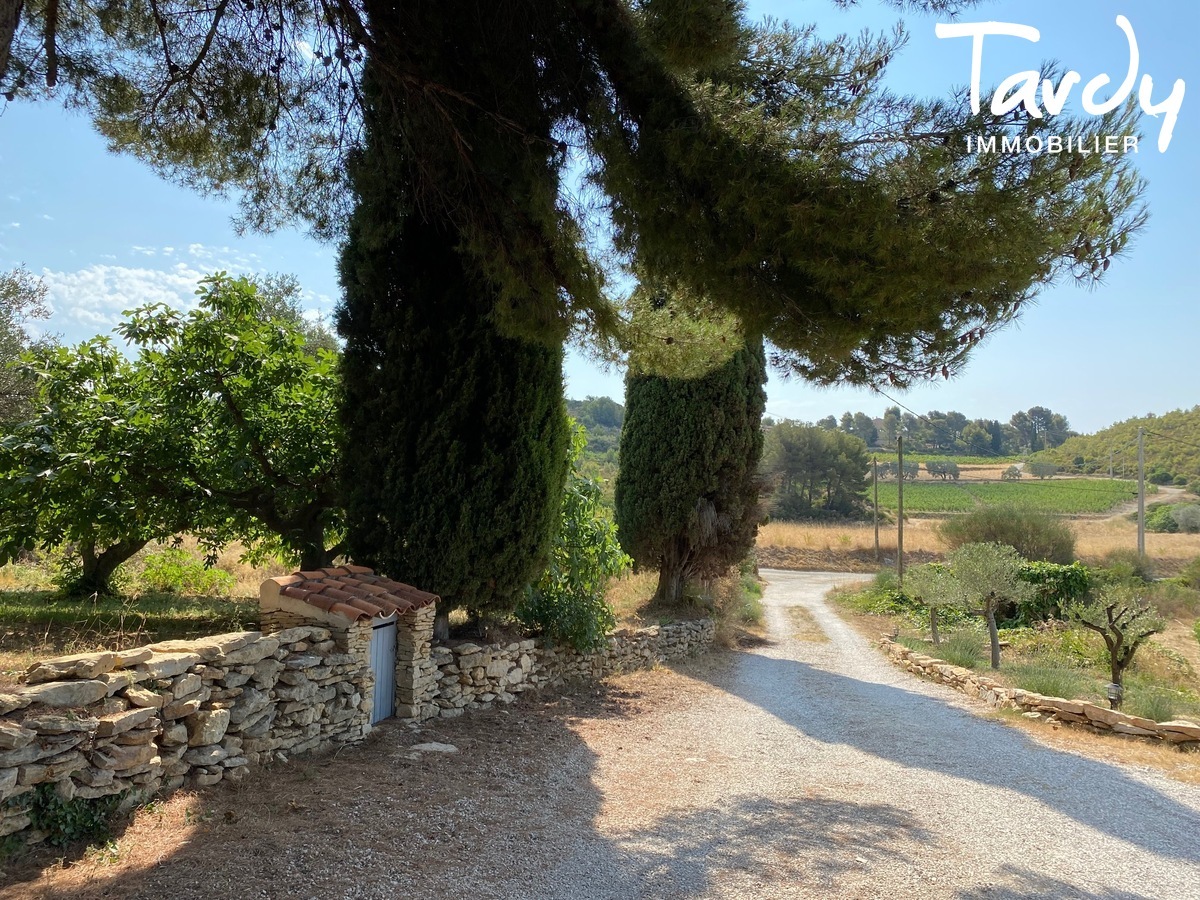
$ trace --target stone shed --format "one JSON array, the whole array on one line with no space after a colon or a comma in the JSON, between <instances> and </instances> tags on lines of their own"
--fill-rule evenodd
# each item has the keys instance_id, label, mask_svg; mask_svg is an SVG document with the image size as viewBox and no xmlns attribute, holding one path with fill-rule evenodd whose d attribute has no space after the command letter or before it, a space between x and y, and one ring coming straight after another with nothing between
<instances>
[{"instance_id":1,"label":"stone shed","mask_svg":"<svg viewBox=\"0 0 1200 900\"><path fill-rule=\"evenodd\" d=\"M314 624L329 630L340 651L352 654L370 669L371 724L395 716L405 719L419 719L422 708L430 702L436 668L431 652L434 617L438 596L378 575L368 567L344 565L268 579L260 588L261 626L264 634Z\"/></svg>"}]
</instances>

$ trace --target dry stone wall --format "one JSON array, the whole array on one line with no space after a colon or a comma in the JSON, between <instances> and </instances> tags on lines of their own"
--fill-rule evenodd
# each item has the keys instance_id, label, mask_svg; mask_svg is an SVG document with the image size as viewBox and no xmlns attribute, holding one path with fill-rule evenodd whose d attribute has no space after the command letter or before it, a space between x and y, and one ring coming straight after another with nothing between
<instances>
[{"instance_id":1,"label":"dry stone wall","mask_svg":"<svg viewBox=\"0 0 1200 900\"><path fill-rule=\"evenodd\" d=\"M951 687L969 696L979 698L995 708L1017 709L1028 715L1120 734L1170 742L1190 748L1200 748L1200 724L1188 721L1157 722L1106 708L1085 701L1048 697L1035 693L1005 686L984 675L920 653L884 637L879 642L884 652L909 672Z\"/></svg>"},{"instance_id":2,"label":"dry stone wall","mask_svg":"<svg viewBox=\"0 0 1200 900\"><path fill-rule=\"evenodd\" d=\"M613 632L604 647L588 654L530 639L506 644L481 645L473 643L432 646L429 666L422 667L413 688L415 715L422 719L458 716L471 709L487 708L496 703L510 703L523 691L557 685L574 678L597 678L611 673L648 667L660 662L711 649L715 634L715 623L709 619Z\"/></svg>"},{"instance_id":3,"label":"dry stone wall","mask_svg":"<svg viewBox=\"0 0 1200 900\"><path fill-rule=\"evenodd\" d=\"M21 687L0 695L0 838L20 832L31 842L47 837L31 827L36 791L51 790L63 800L119 797L123 806L136 804L159 792L244 778L255 764L359 741L369 734L374 682L370 667L371 620L341 626L301 625L265 634L254 632L224 634L191 641L170 641L132 650L84 654L43 661L30 668ZM396 716L410 721L462 715L465 711L510 702L524 691L646 666L711 648L715 623L706 620L618 632L598 652L582 653L527 640L507 644L436 646L432 645L433 606L399 615L396 660Z\"/></svg>"},{"instance_id":4,"label":"dry stone wall","mask_svg":"<svg viewBox=\"0 0 1200 900\"><path fill-rule=\"evenodd\" d=\"M47 784L63 800L117 796L130 805L163 790L205 786L246 776L251 765L277 754L297 753L358 741L369 731L369 701L373 680L364 655L334 640L327 628L301 626L266 635L255 632L224 634L192 641L173 641L127 651L93 653L42 661L28 672L25 685L0 696L0 837L30 828L35 789ZM45 835L27 834L34 841Z\"/></svg>"}]
</instances>

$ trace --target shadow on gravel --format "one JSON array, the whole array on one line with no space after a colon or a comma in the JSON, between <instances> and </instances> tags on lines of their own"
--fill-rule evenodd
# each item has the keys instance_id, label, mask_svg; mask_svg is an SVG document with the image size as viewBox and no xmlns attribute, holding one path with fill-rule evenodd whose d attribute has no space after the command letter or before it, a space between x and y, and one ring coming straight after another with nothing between
<instances>
[{"instance_id":1,"label":"shadow on gravel","mask_svg":"<svg viewBox=\"0 0 1200 900\"><path fill-rule=\"evenodd\" d=\"M981 719L938 700L897 687L862 681L820 669L806 663L745 652L734 652L728 670L710 669L702 676L713 685L754 704L809 737L830 744L845 744L905 767L923 769L1022 794L1090 828L1162 856L1200 863L1200 814L1108 764L1043 747L1016 730ZM683 666L680 674L702 677Z\"/></svg>"},{"instance_id":2,"label":"shadow on gravel","mask_svg":"<svg viewBox=\"0 0 1200 900\"><path fill-rule=\"evenodd\" d=\"M915 823L905 812L889 805L848 803L829 798L807 797L781 801L759 798L743 799L721 810L705 809L663 818L655 823L652 836L641 832L632 836L639 849L620 854L620 883L612 885L612 897L654 897L705 896L726 885L731 877L770 872L772 886L829 885L845 872L908 864L914 842L931 843L935 837Z\"/></svg>"},{"instance_id":3,"label":"shadow on gravel","mask_svg":"<svg viewBox=\"0 0 1200 900\"><path fill-rule=\"evenodd\" d=\"M977 887L954 894L956 900L1052 900L1149 900L1149 895L1124 890L1104 889L1099 892L1086 891L1061 880L1014 866L1002 866L998 873L1010 883Z\"/></svg>"},{"instance_id":4,"label":"shadow on gravel","mask_svg":"<svg viewBox=\"0 0 1200 900\"><path fill-rule=\"evenodd\" d=\"M574 730L577 722L623 718L636 710L636 693L591 687L559 695L530 695L517 708L475 712L470 716L426 723L419 733L388 722L361 745L259 768L243 784L222 784L192 795L183 792L141 811L123 825L111 854L98 858L81 845L63 850L41 847L4 862L0 876L0 900L134 900L241 900L245 898L341 898L391 900L397 897L469 897L477 899L577 896L576 885L605 884L615 867L613 846L592 831L602 800L592 781L596 756ZM583 842L589 867L575 880L561 866ZM413 752L411 745L437 741L457 747L457 752Z\"/></svg>"}]
</instances>

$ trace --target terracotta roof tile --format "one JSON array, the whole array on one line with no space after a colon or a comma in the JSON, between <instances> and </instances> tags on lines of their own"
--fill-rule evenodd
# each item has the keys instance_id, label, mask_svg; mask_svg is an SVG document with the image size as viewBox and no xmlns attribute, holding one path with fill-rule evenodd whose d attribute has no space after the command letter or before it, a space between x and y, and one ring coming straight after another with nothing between
<instances>
[{"instance_id":1,"label":"terracotta roof tile","mask_svg":"<svg viewBox=\"0 0 1200 900\"><path fill-rule=\"evenodd\" d=\"M335 603L330 607L329 612L338 613L352 620L369 617L360 610L342 603Z\"/></svg>"},{"instance_id":2,"label":"terracotta roof tile","mask_svg":"<svg viewBox=\"0 0 1200 900\"><path fill-rule=\"evenodd\" d=\"M373 617L390 614L390 612L379 606L357 598L347 601L347 605L366 612L369 616Z\"/></svg>"},{"instance_id":3,"label":"terracotta roof tile","mask_svg":"<svg viewBox=\"0 0 1200 900\"><path fill-rule=\"evenodd\" d=\"M417 609L436 603L440 598L435 594L423 591L409 585L376 575L371 569L362 566L346 565L296 573L271 579L281 587L280 595L308 603L318 609L342 615L353 620L369 618Z\"/></svg>"}]
</instances>

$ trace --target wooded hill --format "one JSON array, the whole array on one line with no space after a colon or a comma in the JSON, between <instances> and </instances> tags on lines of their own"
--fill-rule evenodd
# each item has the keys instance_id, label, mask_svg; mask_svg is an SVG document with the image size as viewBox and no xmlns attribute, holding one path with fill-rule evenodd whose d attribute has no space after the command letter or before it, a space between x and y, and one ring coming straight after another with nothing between
<instances>
[{"instance_id":1,"label":"wooded hill","mask_svg":"<svg viewBox=\"0 0 1200 900\"><path fill-rule=\"evenodd\" d=\"M1092 434L1072 437L1056 448L1037 454L1036 458L1049 460L1069 469L1085 472L1107 472L1111 453L1115 469L1119 475L1123 465L1127 474L1136 472L1138 427L1146 428L1144 445L1146 469L1151 482L1163 484L1167 483L1190 484L1200 482L1200 405L1188 410L1176 410L1163 414L1129 419Z\"/></svg>"}]
</instances>

